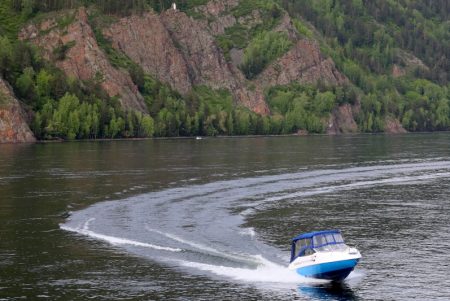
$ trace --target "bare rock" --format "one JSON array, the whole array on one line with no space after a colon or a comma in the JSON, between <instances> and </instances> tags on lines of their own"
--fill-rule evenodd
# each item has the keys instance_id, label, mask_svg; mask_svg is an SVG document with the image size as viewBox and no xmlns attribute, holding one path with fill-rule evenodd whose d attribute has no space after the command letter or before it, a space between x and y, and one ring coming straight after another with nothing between
<instances>
[{"instance_id":1,"label":"bare rock","mask_svg":"<svg viewBox=\"0 0 450 301\"><path fill-rule=\"evenodd\" d=\"M358 128L354 118L354 111L353 113L354 108L349 104L344 104L334 109L330 117L328 124L327 130L327 134L332 135L344 134L353 133L358 133Z\"/></svg>"},{"instance_id":2,"label":"bare rock","mask_svg":"<svg viewBox=\"0 0 450 301\"><path fill-rule=\"evenodd\" d=\"M207 19L199 22L214 35L220 35L225 33L225 29L232 26L236 24L237 22L236 18L232 15L227 13L239 4L239 0L212 0L206 4L193 8L196 12L202 15Z\"/></svg>"},{"instance_id":3,"label":"bare rock","mask_svg":"<svg viewBox=\"0 0 450 301\"><path fill-rule=\"evenodd\" d=\"M403 76L407 73L406 72L403 68L396 64L394 64L392 70L392 76L395 78Z\"/></svg>"},{"instance_id":4,"label":"bare rock","mask_svg":"<svg viewBox=\"0 0 450 301\"><path fill-rule=\"evenodd\" d=\"M0 143L12 143L35 142L36 140L27 123L25 114L19 102L15 97L9 85L0 77Z\"/></svg>"},{"instance_id":5,"label":"bare rock","mask_svg":"<svg viewBox=\"0 0 450 301\"><path fill-rule=\"evenodd\" d=\"M230 91L234 97L236 103L243 105L258 113L267 114L269 110L262 94L257 91L250 91L245 87L246 80L242 73L236 68L227 62L222 51L216 43L214 38L209 31L200 26L198 22L190 18L184 13L173 11L168 11L160 15L161 19L176 44L181 45L180 50L188 65L189 74L194 85L206 85L214 89L226 89Z\"/></svg>"},{"instance_id":6,"label":"bare rock","mask_svg":"<svg viewBox=\"0 0 450 301\"><path fill-rule=\"evenodd\" d=\"M282 18L280 22L273 30L275 32L282 32L286 33L290 40L295 41L297 41L299 37L298 33L290 17L287 13L285 13Z\"/></svg>"},{"instance_id":7,"label":"bare rock","mask_svg":"<svg viewBox=\"0 0 450 301\"><path fill-rule=\"evenodd\" d=\"M384 132L390 134L396 134L405 133L407 132L403 127L398 119L391 117L386 117L385 122Z\"/></svg>"},{"instance_id":8,"label":"bare rock","mask_svg":"<svg viewBox=\"0 0 450 301\"><path fill-rule=\"evenodd\" d=\"M113 24L110 28L104 30L104 35L112 41L115 48L121 51L142 67L145 72L153 75L161 81L169 84L176 90L183 94L188 93L192 87L192 81L189 75L186 61L182 54L173 41L169 33L160 19L159 16L153 13L148 13L142 16L134 16L123 18L117 23Z\"/></svg>"},{"instance_id":9,"label":"bare rock","mask_svg":"<svg viewBox=\"0 0 450 301\"><path fill-rule=\"evenodd\" d=\"M207 25L212 35L220 35L224 34L226 29L230 27L231 27L237 23L237 21L235 17L231 15L226 15L218 17L216 19Z\"/></svg>"},{"instance_id":10,"label":"bare rock","mask_svg":"<svg viewBox=\"0 0 450 301\"><path fill-rule=\"evenodd\" d=\"M236 67L240 66L243 62L244 54L244 50L235 48L234 48L230 50L230 56L232 65Z\"/></svg>"},{"instance_id":11,"label":"bare rock","mask_svg":"<svg viewBox=\"0 0 450 301\"><path fill-rule=\"evenodd\" d=\"M176 44L180 45L179 49L186 62L188 62L188 70L194 84L204 84L216 89L221 88L229 88L233 87L234 81L231 74L224 56L219 48L216 44L214 38L195 21L182 12L172 11L167 11L161 14L161 20L169 32L172 38Z\"/></svg>"},{"instance_id":12,"label":"bare rock","mask_svg":"<svg viewBox=\"0 0 450 301\"><path fill-rule=\"evenodd\" d=\"M111 40L114 47L125 54L142 67L148 73L154 76L159 80L170 85L182 94L186 94L196 85L205 85L215 89L226 89L230 91L237 104L243 105L258 113L268 114L269 110L262 93L257 91L251 91L246 88L246 79L240 71L228 63L210 31L202 22L189 17L185 13L173 10L168 10L159 15L149 13L139 16L132 16L123 18L104 31L105 36ZM217 10L210 8L210 12L216 14Z\"/></svg>"},{"instance_id":13,"label":"bare rock","mask_svg":"<svg viewBox=\"0 0 450 301\"><path fill-rule=\"evenodd\" d=\"M80 80L90 81L95 80L100 82L102 87L111 97L118 96L122 105L126 109L132 109L147 113L147 109L143 98L130 76L125 70L120 70L113 67L104 53L99 47L95 38L93 31L88 22L87 12L84 8L80 8L76 13L75 21L65 29L50 26L51 21L45 21L40 25L31 25L27 27L21 32L20 37L25 40L30 40L44 50L44 57L50 60L54 59L54 51L64 45L73 44L73 47L67 50L63 59L56 61L56 66L60 68L68 75ZM49 32L39 35L39 28L50 28Z\"/></svg>"},{"instance_id":14,"label":"bare rock","mask_svg":"<svg viewBox=\"0 0 450 301\"><path fill-rule=\"evenodd\" d=\"M206 5L199 6L194 9L198 12L208 16L218 17L222 15L226 12L237 6L239 4L239 0L211 0L213 1L209 1Z\"/></svg>"},{"instance_id":15,"label":"bare rock","mask_svg":"<svg viewBox=\"0 0 450 301\"><path fill-rule=\"evenodd\" d=\"M337 70L332 59L323 57L317 42L307 39L302 39L289 51L283 56L273 63L257 77L256 81L262 86L286 85L293 82L308 83L316 83L320 81L326 84L333 85L339 85L347 82L348 80L344 75Z\"/></svg>"}]
</instances>

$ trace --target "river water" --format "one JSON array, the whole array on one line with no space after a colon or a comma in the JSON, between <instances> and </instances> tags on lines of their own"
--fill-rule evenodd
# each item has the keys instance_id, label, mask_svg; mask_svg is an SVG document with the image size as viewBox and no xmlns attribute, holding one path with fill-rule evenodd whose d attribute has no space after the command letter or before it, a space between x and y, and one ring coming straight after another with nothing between
<instances>
[{"instance_id":1,"label":"river water","mask_svg":"<svg viewBox=\"0 0 450 301\"><path fill-rule=\"evenodd\" d=\"M0 145L0 300L352 300L450 300L450 133L432 134L382 135L237 138L83 142L22 145ZM363 257L356 269L343 284L338 285L302 278L287 270L291 238L300 232L340 228L348 245L357 246Z\"/></svg>"}]
</instances>

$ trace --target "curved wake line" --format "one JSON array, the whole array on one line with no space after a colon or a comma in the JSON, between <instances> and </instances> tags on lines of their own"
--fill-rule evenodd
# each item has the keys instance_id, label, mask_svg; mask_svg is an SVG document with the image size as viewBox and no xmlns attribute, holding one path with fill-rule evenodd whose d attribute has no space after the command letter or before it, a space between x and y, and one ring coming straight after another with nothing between
<instances>
[{"instance_id":1,"label":"curved wake line","mask_svg":"<svg viewBox=\"0 0 450 301\"><path fill-rule=\"evenodd\" d=\"M227 254L216 249L200 244L194 242L188 241L177 236L169 233L165 233L151 228L146 225L145 227L148 231L156 233L178 242L183 244L188 245L205 253L209 253L217 256L237 261L241 261L255 263L259 263L259 261L250 258L246 256L240 255L231 254Z\"/></svg>"},{"instance_id":2,"label":"curved wake line","mask_svg":"<svg viewBox=\"0 0 450 301\"><path fill-rule=\"evenodd\" d=\"M450 172L443 172L441 173L427 174L423 175L413 176L408 176L388 178L376 180L361 181L353 183L340 185L317 188L305 191L293 193L284 194L284 195L267 198L263 200L264 203L268 202L272 202L295 198L296 197L311 196L315 195L341 191L355 189L364 188L383 185L391 185L408 184L417 183L418 181L431 180L435 179L442 178L450 177Z\"/></svg>"},{"instance_id":3,"label":"curved wake line","mask_svg":"<svg viewBox=\"0 0 450 301\"><path fill-rule=\"evenodd\" d=\"M215 182L211 183L170 189L142 195L143 196L152 196L152 199L157 202L162 198L166 202L182 202L191 199L220 197L240 194L246 197L265 197L266 194L271 193L271 194L300 188L306 188L311 187L311 191L288 194L288 198L300 196L307 196L355 188L365 188L370 186L408 183L407 181L435 179L441 177L449 177L450 173L445 172L426 175L395 177L373 180L369 180L370 178L408 173L444 170L450 169L450 161L425 161L427 162L373 166L353 167L341 169L325 169L284 174L280 175L272 175ZM355 183L333 186L325 186L321 188L313 188L314 186L329 182L341 181L344 180L351 180ZM274 196L271 198L265 198L261 200L263 202L278 201L285 199L285 196Z\"/></svg>"},{"instance_id":4,"label":"curved wake line","mask_svg":"<svg viewBox=\"0 0 450 301\"><path fill-rule=\"evenodd\" d=\"M128 239L111 236L101 234L88 230L87 225L92 219L87 221L82 229L78 228L73 228L60 224L60 228L64 230L81 234L97 239L105 241L113 245L131 245L141 247L149 248L153 249L174 252L180 252L184 250L177 248L173 248L160 246Z\"/></svg>"}]
</instances>

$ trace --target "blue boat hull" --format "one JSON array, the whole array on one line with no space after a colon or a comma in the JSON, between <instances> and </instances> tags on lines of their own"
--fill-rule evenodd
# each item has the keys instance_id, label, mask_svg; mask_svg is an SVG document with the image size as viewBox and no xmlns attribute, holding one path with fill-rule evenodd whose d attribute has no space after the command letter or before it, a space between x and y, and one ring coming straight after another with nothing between
<instances>
[{"instance_id":1,"label":"blue boat hull","mask_svg":"<svg viewBox=\"0 0 450 301\"><path fill-rule=\"evenodd\" d=\"M301 275L306 277L310 277L319 279L323 279L335 281L342 281L351 273L358 262L358 259L347 259L349 260L344 260L332 262L318 264L300 268L297 269L297 273Z\"/></svg>"}]
</instances>

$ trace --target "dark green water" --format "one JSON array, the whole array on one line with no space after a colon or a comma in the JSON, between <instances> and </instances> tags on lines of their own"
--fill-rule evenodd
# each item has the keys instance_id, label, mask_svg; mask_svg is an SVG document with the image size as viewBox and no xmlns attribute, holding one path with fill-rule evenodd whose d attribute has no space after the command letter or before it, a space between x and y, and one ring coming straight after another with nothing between
<instances>
[{"instance_id":1,"label":"dark green water","mask_svg":"<svg viewBox=\"0 0 450 301\"><path fill-rule=\"evenodd\" d=\"M387 136L235 138L225 139L86 142L24 145L0 145L0 300L218 300L409 300L413 298L432 300L449 300L450 226L450 133ZM286 269L289 258L289 239L298 233L327 228L341 228L348 244L357 246L364 257L348 281L340 286L318 285L291 275Z\"/></svg>"}]
</instances>

